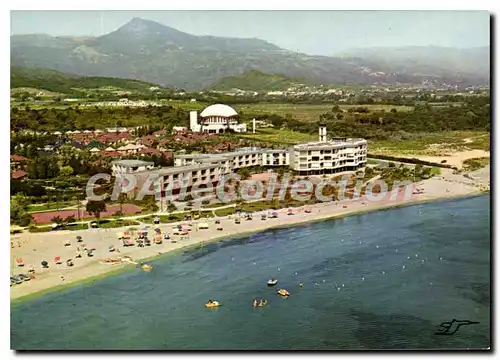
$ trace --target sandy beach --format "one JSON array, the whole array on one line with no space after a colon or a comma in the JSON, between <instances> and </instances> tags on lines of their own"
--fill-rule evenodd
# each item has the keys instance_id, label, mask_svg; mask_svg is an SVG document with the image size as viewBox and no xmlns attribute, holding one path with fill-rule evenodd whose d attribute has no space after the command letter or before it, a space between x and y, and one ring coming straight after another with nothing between
<instances>
[{"instance_id":1,"label":"sandy beach","mask_svg":"<svg viewBox=\"0 0 500 360\"><path fill-rule=\"evenodd\" d=\"M10 236L15 246L11 251L11 274L26 273L32 263L36 271L36 278L11 287L11 300L88 280L91 281L96 278L117 270L128 268L132 271L142 271L132 264L117 264L113 265L102 263L103 258L129 256L135 261L155 257L185 247L226 237L233 237L247 233L257 232L276 227L288 227L293 225L393 207L449 198L469 196L481 194L478 184L489 184L489 171L474 181L444 170L441 176L422 181L417 186L424 191L405 200L401 193L396 200L372 201L365 199L320 203L309 207L312 212L304 213L304 207L296 208L295 215L287 215L287 209L280 209L278 218L261 220L260 213L254 213L252 221L242 220L240 224L235 223L235 216L196 220L192 222L193 226L189 236L182 239L180 235L173 235L172 227L178 223L163 224L148 227L149 238L153 239L153 229L159 227L163 233L167 232L176 243L166 240L161 244L155 244L145 247L123 247L121 242L117 238L117 233L127 231L129 228L96 229L42 233L33 234L28 232ZM81 236L87 248L96 248L93 257L89 257L84 253L82 258L74 259L78 244L76 240L76 236ZM16 265L16 258L24 259L25 266L21 268ZM207 223L210 229L198 229L198 223ZM69 268L64 261L73 258L74 266ZM42 260L49 262L49 268L43 269L41 265ZM62 264L56 265L53 257L61 257ZM120 252L108 252L111 245L115 246ZM66 240L71 240L71 246L63 246ZM214 222L220 220L220 225ZM222 231L216 230L220 226Z\"/></svg>"}]
</instances>

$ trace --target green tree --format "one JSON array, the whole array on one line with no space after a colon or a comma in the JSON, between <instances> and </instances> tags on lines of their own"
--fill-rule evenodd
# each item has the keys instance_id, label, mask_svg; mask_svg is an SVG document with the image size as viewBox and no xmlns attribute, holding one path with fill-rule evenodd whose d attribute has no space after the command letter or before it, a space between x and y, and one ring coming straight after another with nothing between
<instances>
[{"instance_id":1,"label":"green tree","mask_svg":"<svg viewBox=\"0 0 500 360\"><path fill-rule=\"evenodd\" d=\"M66 177L72 175L74 171L72 167L68 165L66 166L61 167L59 172L60 176Z\"/></svg>"},{"instance_id":2,"label":"green tree","mask_svg":"<svg viewBox=\"0 0 500 360\"><path fill-rule=\"evenodd\" d=\"M250 170L247 168L242 168L238 171L239 177L240 175L241 180L246 180L250 178L251 176Z\"/></svg>"},{"instance_id":3,"label":"green tree","mask_svg":"<svg viewBox=\"0 0 500 360\"><path fill-rule=\"evenodd\" d=\"M106 205L104 201L97 201L89 200L86 205L86 211L91 214L93 214L96 218L99 225L100 214L106 211Z\"/></svg>"},{"instance_id":4,"label":"green tree","mask_svg":"<svg viewBox=\"0 0 500 360\"><path fill-rule=\"evenodd\" d=\"M171 213L177 210L177 207L171 202L169 202L167 206L167 210L170 214Z\"/></svg>"},{"instance_id":5,"label":"green tree","mask_svg":"<svg viewBox=\"0 0 500 360\"><path fill-rule=\"evenodd\" d=\"M127 199L127 195L124 193L120 193L118 197L118 201L120 205L120 213L124 214L123 213L123 205L126 201Z\"/></svg>"},{"instance_id":6,"label":"green tree","mask_svg":"<svg viewBox=\"0 0 500 360\"><path fill-rule=\"evenodd\" d=\"M10 215L11 223L17 224L21 226L28 226L32 220L31 216L27 211L29 202L26 196L22 194L17 194L10 197Z\"/></svg>"},{"instance_id":7,"label":"green tree","mask_svg":"<svg viewBox=\"0 0 500 360\"><path fill-rule=\"evenodd\" d=\"M52 222L57 224L58 225L63 224L65 222L60 216L56 216L51 219Z\"/></svg>"},{"instance_id":8,"label":"green tree","mask_svg":"<svg viewBox=\"0 0 500 360\"><path fill-rule=\"evenodd\" d=\"M71 216L66 217L64 221L67 223L73 223L77 220L76 219L74 215L69 215Z\"/></svg>"}]
</instances>

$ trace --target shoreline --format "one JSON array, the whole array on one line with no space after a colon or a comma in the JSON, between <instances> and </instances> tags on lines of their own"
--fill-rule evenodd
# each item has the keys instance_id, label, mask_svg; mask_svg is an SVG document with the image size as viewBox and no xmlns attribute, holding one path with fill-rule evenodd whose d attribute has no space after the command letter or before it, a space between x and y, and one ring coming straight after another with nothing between
<instances>
[{"instance_id":1,"label":"shoreline","mask_svg":"<svg viewBox=\"0 0 500 360\"><path fill-rule=\"evenodd\" d=\"M321 203L309 206L313 211L308 214L296 214L288 217L281 209L279 220L285 219L277 223L270 219L263 221L257 218L263 213L267 214L269 210L254 213L255 217L250 223L242 219L241 225L234 225L234 215L217 218L222 224L229 222L229 231L219 232L214 229L206 230L192 231L193 239L186 242L179 240L175 245L167 241L161 249L153 245L139 249L134 247L119 254L111 254L107 253L107 257L123 256L132 254L134 261L143 262L149 262L168 255L176 255L191 248L221 240L247 236L265 231L298 226L311 223L343 218L378 211L442 201L450 201L487 195L487 193L471 189L466 192L457 194L435 194L434 196L411 198L407 200L397 200L382 203L368 202L368 205L361 200L351 200L347 202L339 202ZM11 287L11 307L26 301L33 300L47 294L94 282L110 276L122 274L128 271L141 271L130 264L106 265L99 264L103 256L97 256L80 267L66 268L61 272L65 276L71 274L75 276L67 282L61 282L59 277L61 269L56 270L44 279L43 286L32 287L32 281L37 281L39 275L37 270L37 278L29 282ZM213 222L214 218L193 221L194 225L200 222ZM177 223L159 225L161 229L170 228ZM129 227L111 229L109 230L126 231ZM90 230L81 230L87 239ZM343 208L343 204L349 204L347 209ZM56 234L62 237L70 234ZM250 226L256 223L261 226ZM170 237L176 239L176 234ZM326 210L322 214L320 210ZM94 233L100 235L99 231Z\"/></svg>"}]
</instances>

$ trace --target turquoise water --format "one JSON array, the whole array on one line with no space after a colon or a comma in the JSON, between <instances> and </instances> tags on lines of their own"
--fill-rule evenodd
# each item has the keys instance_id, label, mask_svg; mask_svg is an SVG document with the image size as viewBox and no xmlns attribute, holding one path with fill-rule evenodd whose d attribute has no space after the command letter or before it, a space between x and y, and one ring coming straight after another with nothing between
<instances>
[{"instance_id":1,"label":"turquoise water","mask_svg":"<svg viewBox=\"0 0 500 360\"><path fill-rule=\"evenodd\" d=\"M155 260L153 272L132 271L100 280L91 285L84 285L53 293L13 306L11 313L11 348L16 349L292 349L390 349L485 348L490 346L490 198L482 197L432 203L382 211L284 229L271 230L254 235L212 244ZM452 336L434 335L439 324L454 318L480 322L474 325L463 326ZM268 307L252 308L253 297L263 297L269 300ZM203 305L210 298L224 303L220 309L207 309ZM278 287L289 289L291 295L286 301L275 294ZM271 276L280 280L277 288L268 288L265 283Z\"/></svg>"}]
</instances>

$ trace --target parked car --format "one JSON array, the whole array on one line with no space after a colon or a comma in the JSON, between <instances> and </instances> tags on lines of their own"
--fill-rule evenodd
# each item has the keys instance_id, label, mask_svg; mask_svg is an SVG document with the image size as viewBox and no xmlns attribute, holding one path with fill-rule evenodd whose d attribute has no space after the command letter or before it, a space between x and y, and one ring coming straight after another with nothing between
<instances>
[{"instance_id":1,"label":"parked car","mask_svg":"<svg viewBox=\"0 0 500 360\"><path fill-rule=\"evenodd\" d=\"M18 278L22 280L23 281L29 281L31 279L28 275L24 274L18 274Z\"/></svg>"},{"instance_id":2,"label":"parked car","mask_svg":"<svg viewBox=\"0 0 500 360\"><path fill-rule=\"evenodd\" d=\"M21 284L23 282L20 278L15 276L11 276L10 279L11 280L11 284Z\"/></svg>"}]
</instances>

